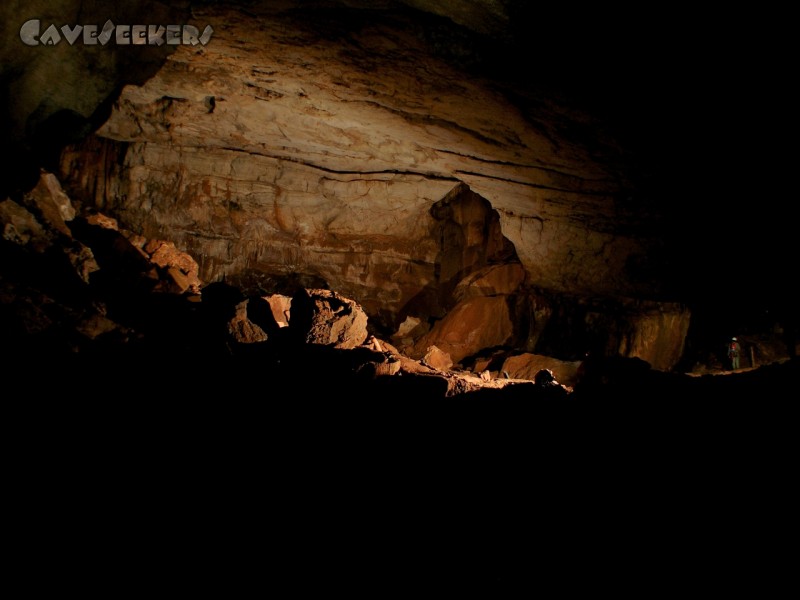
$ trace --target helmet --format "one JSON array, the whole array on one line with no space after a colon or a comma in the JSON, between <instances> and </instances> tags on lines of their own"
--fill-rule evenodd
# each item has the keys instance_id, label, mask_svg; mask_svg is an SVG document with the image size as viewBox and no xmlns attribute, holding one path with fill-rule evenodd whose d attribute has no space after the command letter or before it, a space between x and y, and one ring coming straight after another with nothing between
<instances>
[{"instance_id":1,"label":"helmet","mask_svg":"<svg viewBox=\"0 0 800 600\"><path fill-rule=\"evenodd\" d=\"M737 341L737 339L738 338L734 337L733 336L732 341Z\"/></svg>"}]
</instances>

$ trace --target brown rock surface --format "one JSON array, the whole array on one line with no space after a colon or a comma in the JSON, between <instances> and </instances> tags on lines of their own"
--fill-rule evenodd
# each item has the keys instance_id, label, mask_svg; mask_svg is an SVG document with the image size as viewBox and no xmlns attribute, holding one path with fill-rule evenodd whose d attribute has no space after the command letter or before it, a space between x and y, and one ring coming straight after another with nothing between
<instances>
[{"instance_id":1,"label":"brown rock surface","mask_svg":"<svg viewBox=\"0 0 800 600\"><path fill-rule=\"evenodd\" d=\"M60 183L54 174L41 170L39 179L35 187L23 195L23 202L27 208L33 212L41 222L51 230L56 231L68 237L73 237L67 223L75 218L76 212L69 198L62 188Z\"/></svg>"},{"instance_id":2,"label":"brown rock surface","mask_svg":"<svg viewBox=\"0 0 800 600\"><path fill-rule=\"evenodd\" d=\"M690 322L690 312L685 308L674 305L665 305L658 311L645 312L631 319L632 329L629 334L623 337L619 343L619 354L623 356L636 357L646 361L656 370L669 370L677 364L683 353L684 345Z\"/></svg>"},{"instance_id":3,"label":"brown rock surface","mask_svg":"<svg viewBox=\"0 0 800 600\"><path fill-rule=\"evenodd\" d=\"M291 297L279 294L272 294L263 298L270 306L271 313L275 321L279 327L288 327L291 316Z\"/></svg>"},{"instance_id":4,"label":"brown rock surface","mask_svg":"<svg viewBox=\"0 0 800 600\"><path fill-rule=\"evenodd\" d=\"M628 276L627 265L632 257L646 257L648 239L631 233L632 216L619 207L616 197L625 178L598 160L598 152L616 152L611 146L595 145L591 152L565 138L575 118L586 131L585 116L551 106L538 115L522 112L492 86L435 57L409 22L376 18L353 31L347 50L305 21L272 10L253 28L251 15L219 7L196 8L195 17L215 26L214 42L202 48L178 47L158 74L141 87L127 86L99 137L62 155L63 172L72 188L121 220L122 225L155 239L167 231L178 247L187 249L200 263L200 277L207 281L254 272L285 276L296 272L319 277L330 287L356 299L369 312L396 315L437 278L437 269L457 276L454 246L466 262L476 253L494 251L493 241L512 244L531 282L548 288L597 293L651 290ZM487 222L474 203L444 222L430 212L433 206L455 190L468 190L491 207L500 237L486 230Z\"/></svg>"},{"instance_id":5,"label":"brown rock surface","mask_svg":"<svg viewBox=\"0 0 800 600\"><path fill-rule=\"evenodd\" d=\"M100 270L100 268L91 249L75 240L73 243L64 247L64 251L78 276L86 283L90 283L90 278L91 274Z\"/></svg>"},{"instance_id":6,"label":"brown rock surface","mask_svg":"<svg viewBox=\"0 0 800 600\"><path fill-rule=\"evenodd\" d=\"M30 211L10 199L0 201L0 223L3 227L2 234L4 239L23 246L32 243L32 247L40 251L44 250L51 242L50 236Z\"/></svg>"},{"instance_id":7,"label":"brown rock surface","mask_svg":"<svg viewBox=\"0 0 800 600\"><path fill-rule=\"evenodd\" d=\"M228 323L228 332L234 340L239 343L248 344L267 341L268 337L261 327L249 320L247 313L248 300L244 300L235 306L236 314Z\"/></svg>"},{"instance_id":8,"label":"brown rock surface","mask_svg":"<svg viewBox=\"0 0 800 600\"><path fill-rule=\"evenodd\" d=\"M562 361L548 356L525 353L507 358L503 363L502 370L508 373L509 377L513 379L524 379L533 381L537 372L543 369L548 369L552 371L558 383L568 386L574 386L577 381L577 374L581 361Z\"/></svg>"},{"instance_id":9,"label":"brown rock surface","mask_svg":"<svg viewBox=\"0 0 800 600\"><path fill-rule=\"evenodd\" d=\"M426 334L415 343L411 356L422 356L429 346L436 346L448 354L456 364L466 357L475 354L483 349L502 345L508 342L514 332L506 296L492 296L490 297L475 297L459 303L442 319L434 324L430 332Z\"/></svg>"},{"instance_id":10,"label":"brown rock surface","mask_svg":"<svg viewBox=\"0 0 800 600\"><path fill-rule=\"evenodd\" d=\"M259 28L252 28L253 15L220 6L196 8L195 17L215 27L213 43L203 47L178 47L158 73L141 86L126 86L106 123L91 138L61 154L61 170L68 190L119 220L122 227L155 241L166 237L197 262L197 272L177 264L190 279L231 282L253 295L268 292L293 293L299 280L304 287L334 289L357 302L381 327L395 329L406 317L437 325L438 332L405 331L393 340L419 358L430 344L440 347L457 361L482 349L511 342L534 351L552 311L552 304L522 305L515 296L528 287L578 294L646 295L658 292L657 281L632 278L630 265L646 265L652 241L645 226L652 213L640 214L618 201L628 182L617 161L619 149L603 140L572 140L573 131L592 132L591 117L553 103L523 112L493 84L439 58L413 24L400 15L354 25L344 16L331 15L350 40L346 49L317 26L278 8L258 8ZM612 351L647 356L660 366L674 364L674 348L664 355L662 340L653 347L648 340L664 335L653 328L673 326L656 320L620 337ZM480 297L504 297L510 307L481 308ZM145 247L154 258L164 251ZM454 309L460 313L456 320L445 316ZM614 328L613 314L603 323Z\"/></svg>"},{"instance_id":11,"label":"brown rock surface","mask_svg":"<svg viewBox=\"0 0 800 600\"><path fill-rule=\"evenodd\" d=\"M682 357L687 332L690 324L691 313L684 305L672 303L634 302L625 302L613 313L607 310L600 312L589 311L586 316L586 324L587 330L606 340L603 351L609 356L619 356L642 359L655 369L664 371L673 368Z\"/></svg>"},{"instance_id":12,"label":"brown rock surface","mask_svg":"<svg viewBox=\"0 0 800 600\"><path fill-rule=\"evenodd\" d=\"M708 274L710 282L698 287L714 291L708 307L725 300L730 279L736 287L740 273L759 272L750 280L749 309L762 311L762 297L787 328L784 342L796 354L797 322L792 281L785 268L793 235L772 205L742 212L751 220L743 229L728 208L730 196L784 198L777 174L790 171L763 150L781 146L771 143L769 131L783 132L774 99L761 85L754 96L771 99L755 108L747 93L684 94L698 71L663 79L656 64L631 82L622 63L600 71L591 81L612 90L605 77L625 85L605 107L620 115L632 108L637 117L653 112L661 122L624 120L651 155L616 148L612 139L594 134L596 122L536 88L510 89L511 79L484 81L487 63L469 72L463 68L479 53L458 55L449 21L489 34L547 28L511 18L524 3L477 0L404 3L442 16L420 20L414 11L393 12L398 2L314 2L327 18L315 23L297 2L195 3L192 18L213 23L219 34L209 47L181 48L154 78L152 48L25 48L13 31L1 41L6 173L21 165L52 163L60 144L93 129L105 111L97 110L124 78L144 85L127 88L100 136L61 157L81 204L106 207L136 233L129 237L134 253L143 252L148 240L172 239L197 260L197 276L249 284L248 293L295 289L286 280L341 290L381 320L376 331L391 332L408 315L444 328L446 315L459 301L505 296L513 331L506 342L530 350L559 347L563 355L600 345L606 355L639 358L664 371L675 365L682 352L690 314L681 306L620 301L563 317L563 299L551 294L539 305L524 288L513 288L514 278L484 271L521 261L524 282L539 289L608 298L682 298L696 303L703 292L692 288ZM73 216L51 175L28 187L28 172L14 180L13 204L3 204L4 288L25 281L59 300L33 303L52 325L59 323L60 284L77 306L89 297L82 284L100 280L104 292L124 298L127 280L103 262L109 256L66 240ZM51 1L41 16L56 23L85 21L135 5L129 16L176 23L163 3L117 3L118 7L64 0ZM192 271L164 260L158 270L146 264L140 278L163 278L162 287L187 292ZM704 110L734 98L760 123L736 129ZM659 294L658 264L689 266L692 276L673 280ZM738 305L720 311L718 322L756 323ZM536 62L534 82L562 53L559 45ZM746 232L732 261L716 242ZM701 118L687 120L673 107L685 97ZM14 30L19 3L6 3L4 22ZM648 221L649 212L669 207L670 220ZM585 56L583 74L603 64L598 56ZM637 164L632 191L621 163ZM659 258L648 235L668 240ZM675 125L674 145L663 144L661 134ZM665 97L664 105L637 105L649 96ZM707 143L719 139L730 151L710 151ZM161 296L148 309L181 301ZM754 173L746 187L735 171ZM753 344L776 358L778 349ZM497 340L493 336L472 345L477 348ZM755 240L764 229L774 240ZM467 337L480 329L477 323L463 332ZM407 330L403 343L421 336ZM107 272L91 277L100 262ZM12 310L3 322L15 327Z\"/></svg>"},{"instance_id":13,"label":"brown rock surface","mask_svg":"<svg viewBox=\"0 0 800 600\"><path fill-rule=\"evenodd\" d=\"M477 296L509 295L517 291L523 283L525 278L525 272L521 265L517 263L487 266L473 273L458 283L452 296L457 300L462 300Z\"/></svg>"},{"instance_id":14,"label":"brown rock surface","mask_svg":"<svg viewBox=\"0 0 800 600\"><path fill-rule=\"evenodd\" d=\"M444 352L435 346L429 346L422 360L424 364L436 370L445 371L449 370L453 365L453 361L450 356L450 355Z\"/></svg>"},{"instance_id":15,"label":"brown rock surface","mask_svg":"<svg viewBox=\"0 0 800 600\"><path fill-rule=\"evenodd\" d=\"M332 291L319 289L302 289L292 297L292 309L289 327L304 343L327 345L342 349L352 349L364 343L368 336L367 329L367 316L359 304Z\"/></svg>"},{"instance_id":16,"label":"brown rock surface","mask_svg":"<svg viewBox=\"0 0 800 600\"><path fill-rule=\"evenodd\" d=\"M91 213L85 217L87 223L108 229L119 231L119 226L117 220L102 213ZM144 243L144 238L138 235L136 240L132 239L135 235L131 234L128 237L132 244L140 248ZM138 240L143 243L137 245Z\"/></svg>"},{"instance_id":17,"label":"brown rock surface","mask_svg":"<svg viewBox=\"0 0 800 600\"><path fill-rule=\"evenodd\" d=\"M195 293L200 291L201 282L198 276L199 267L195 260L188 254L177 249L173 241L151 240L144 246L144 251L149 254L150 261L165 270L169 281L179 289L179 293L189 290Z\"/></svg>"}]
</instances>

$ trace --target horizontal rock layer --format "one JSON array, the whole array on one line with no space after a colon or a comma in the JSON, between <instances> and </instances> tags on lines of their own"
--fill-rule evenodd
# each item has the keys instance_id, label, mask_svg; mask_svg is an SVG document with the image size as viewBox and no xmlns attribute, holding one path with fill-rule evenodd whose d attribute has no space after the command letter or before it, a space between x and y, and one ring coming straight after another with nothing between
<instances>
[{"instance_id":1,"label":"horizontal rock layer","mask_svg":"<svg viewBox=\"0 0 800 600\"><path fill-rule=\"evenodd\" d=\"M477 79L431 54L418 26L400 16L350 24L340 16L324 28L284 14L252 15L210 8L194 16L215 26L214 38L206 47L179 47L158 74L141 87L127 86L107 123L97 132L101 140L71 150L62 157L62 173L72 193L114 213L126 226L150 235L166 230L201 262L201 277L306 274L356 298L369 311L395 314L434 278L435 256L440 250L430 208L450 191L464 186L487 201L533 283L551 289L590 293L649 294L657 284L633 280L630 265L646 262L648 240L636 226L643 219L620 200L627 187L612 147L573 142L575 130L592 131L585 117L541 100L537 113L518 107L488 81Z\"/></svg>"},{"instance_id":2,"label":"horizontal rock layer","mask_svg":"<svg viewBox=\"0 0 800 600\"><path fill-rule=\"evenodd\" d=\"M372 325L391 335L407 317L419 321L419 330L402 345L419 358L432 346L440 347L455 363L497 346L552 349L556 355L572 359L575 353L555 345L545 327L565 326L580 343L599 337L608 352L643 357L663 369L674 365L681 353L689 315L679 315L676 335L669 317L639 327L636 313L626 313L621 326L608 316L600 333L587 317L552 320L554 294L656 297L660 292L658 280L649 276L655 242L648 235L651 216L631 203L618 149L592 128L600 125L582 114L539 97L518 101L491 80L478 78L442 59L426 40L426 26L400 14L378 13L368 22L338 11L325 26L303 19L300 13L269 11L251 14L220 8L195 10L195 18L214 27L214 39L206 46L178 47L155 77L142 86L126 86L106 123L91 137L61 153L61 176L72 197L118 218L121 225L148 238L169 239L196 259L201 281L227 280L253 294L293 293L300 287L332 289L356 301L370 317ZM542 303L531 287L548 291L551 301Z\"/></svg>"}]
</instances>

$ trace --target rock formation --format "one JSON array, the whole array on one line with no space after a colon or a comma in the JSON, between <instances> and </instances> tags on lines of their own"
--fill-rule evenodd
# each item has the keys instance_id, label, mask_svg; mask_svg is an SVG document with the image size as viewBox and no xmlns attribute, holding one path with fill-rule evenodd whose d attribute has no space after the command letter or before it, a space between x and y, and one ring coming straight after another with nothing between
<instances>
[{"instance_id":1,"label":"rock formation","mask_svg":"<svg viewBox=\"0 0 800 600\"><path fill-rule=\"evenodd\" d=\"M162 48L89 48L77 53L70 45L15 49L8 35L3 39L3 117L10 125L6 151L19 158L1 162L13 177L4 177L0 207L4 240L27 253L62 256L79 280L122 298L129 292L198 297L205 282L225 283L243 296L236 302L223 301L228 336L253 347L287 326L307 342L353 350L372 333L391 340L412 359L497 372L502 356L538 355L573 364L589 352L639 359L658 371L673 370L684 357L694 315L662 271L670 263L664 240L680 236L680 222L642 186L642 171L608 119L548 87L545 78L524 82L511 68L486 68L494 55L485 42L519 44L498 32L520 32L518 3L382 3L377 8L361 2L282 3L181 3L174 10L158 2L133 2L129 11L113 9L119 23L144 15L163 22L191 20L214 29L210 43ZM54 2L46 18L65 22L74 17L74 2ZM83 20L100 19L94 4L80 13ZM29 165L48 164L58 171L30 173ZM355 319L338 330L342 310ZM102 319L92 318L91 331L104 331ZM291 324L290 310L303 318Z\"/></svg>"},{"instance_id":2,"label":"rock formation","mask_svg":"<svg viewBox=\"0 0 800 600\"><path fill-rule=\"evenodd\" d=\"M317 289L301 289L292 299L289 329L306 344L318 344L341 349L352 349L364 343L368 336L367 329L367 316L357 303L332 291Z\"/></svg>"},{"instance_id":3,"label":"rock formation","mask_svg":"<svg viewBox=\"0 0 800 600\"><path fill-rule=\"evenodd\" d=\"M302 22L289 11L258 14L260 28L251 28L251 18L226 8L195 10L195 17L216 27L214 41L203 47L179 47L156 76L141 86L127 86L97 135L63 153L61 171L72 194L148 237L168 237L197 259L203 281L224 278L250 292L293 293L286 282L302 279L307 286L329 288L356 299L377 325L392 332L409 316L434 327L423 339L413 339L418 357L432 344L448 352L456 362L487 347L508 344L534 345L531 333L517 324L517 313L529 304L523 285L590 295L659 295L658 279L639 280L630 266L644 264L656 240L647 233L648 214L636 214L617 201L627 188L617 149L599 142L592 149L571 139L565 124L584 118L553 106L536 115L522 110L484 79L473 77L437 56L419 35L422 29L407 17L377 18L368 23L334 15L325 28ZM658 364L669 368L682 347L650 327L648 339L620 348L624 355L639 355L646 345L669 357ZM345 46L328 28L347 27L350 41Z\"/></svg>"},{"instance_id":4,"label":"rock formation","mask_svg":"<svg viewBox=\"0 0 800 600\"><path fill-rule=\"evenodd\" d=\"M264 482L286 527L276 585L377 594L388 585L416 594L512 598L530 590L532 568L561 589L576 572L595 590L657 581L675 589L732 581L739 595L775 597L795 582L777 539L796 512L789 493L800 363L797 354L796 227L785 211L793 199L794 39L787 19L770 9L714 11L638 8L506 0L152 0L13 0L0 4L0 338L11 496L26 505L13 568L29 583L44 573L59 586L95 584L97 573L150 587L140 556L128 561L125 551L77 552L76 570L62 552L27 551L59 539L49 514L63 515L60 484L101 475L106 497L148 494L150 482L241 497L228 483ZM190 23L215 29L208 44L172 47L24 45L19 25L33 16L52 23ZM182 563L206 568L199 583L231 596L230 572L245 573L237 552L220 566L205 529L152 501L169 523L132 513L134 526L157 540L162 529L194 546ZM737 335L746 354L737 373L719 367L719 341ZM180 544L169 543L147 561L182 576ZM685 539L678 563L662 551ZM344 538L367 552L340 552ZM622 540L623 551L607 553L608 539Z\"/></svg>"}]
</instances>

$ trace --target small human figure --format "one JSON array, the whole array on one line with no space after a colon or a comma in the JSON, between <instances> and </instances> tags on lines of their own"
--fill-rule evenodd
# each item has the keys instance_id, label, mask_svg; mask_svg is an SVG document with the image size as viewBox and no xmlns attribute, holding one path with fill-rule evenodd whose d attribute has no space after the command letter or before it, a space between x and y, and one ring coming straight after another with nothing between
<instances>
[{"instance_id":1,"label":"small human figure","mask_svg":"<svg viewBox=\"0 0 800 600\"><path fill-rule=\"evenodd\" d=\"M727 355L731 365L731 369L735 370L739 369L740 363L740 359L741 347L738 342L736 337L732 337L731 341L728 346Z\"/></svg>"}]
</instances>

